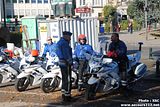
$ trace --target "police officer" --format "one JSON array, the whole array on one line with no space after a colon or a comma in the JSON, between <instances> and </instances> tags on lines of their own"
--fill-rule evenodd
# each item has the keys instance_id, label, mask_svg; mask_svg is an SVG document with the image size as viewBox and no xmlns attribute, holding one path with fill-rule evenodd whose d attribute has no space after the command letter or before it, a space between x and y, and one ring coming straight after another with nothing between
<instances>
[{"instance_id":1,"label":"police officer","mask_svg":"<svg viewBox=\"0 0 160 107\"><path fill-rule=\"evenodd\" d=\"M45 46L42 56L42 58L45 58L47 53L48 51L50 56L51 56L53 52L54 54L56 51L56 43L54 43L53 44L52 39L49 35L49 37L47 37L47 44Z\"/></svg>"},{"instance_id":2,"label":"police officer","mask_svg":"<svg viewBox=\"0 0 160 107\"><path fill-rule=\"evenodd\" d=\"M68 31L64 31L63 33L63 37L61 37L59 41L57 43L57 55L59 58L59 65L61 70L62 76L62 90L61 88L62 94L62 100L65 101L70 101L71 99L71 66L73 62L72 59L72 49L69 44L70 42L72 33Z\"/></svg>"},{"instance_id":3,"label":"police officer","mask_svg":"<svg viewBox=\"0 0 160 107\"><path fill-rule=\"evenodd\" d=\"M86 69L88 60L84 54L85 53L91 54L92 55L94 51L93 50L92 46L88 44L86 44L87 40L85 35L84 34L80 34L78 38L78 40L79 44L75 47L74 56L73 54L74 59L78 61L79 65L79 71L78 69L79 75L78 86L78 90L79 88L80 90L83 83L82 79L84 70Z\"/></svg>"}]
</instances>

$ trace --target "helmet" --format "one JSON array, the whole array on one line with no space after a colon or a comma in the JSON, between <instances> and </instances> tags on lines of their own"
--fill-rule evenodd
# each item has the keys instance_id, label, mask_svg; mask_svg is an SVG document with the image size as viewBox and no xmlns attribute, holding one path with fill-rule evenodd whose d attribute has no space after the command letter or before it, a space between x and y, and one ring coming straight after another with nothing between
<instances>
[{"instance_id":1,"label":"helmet","mask_svg":"<svg viewBox=\"0 0 160 107\"><path fill-rule=\"evenodd\" d=\"M51 36L48 36L47 39L47 41L52 40Z\"/></svg>"},{"instance_id":2,"label":"helmet","mask_svg":"<svg viewBox=\"0 0 160 107\"><path fill-rule=\"evenodd\" d=\"M39 55L38 52L39 54L38 50L33 50L32 49L31 54L33 57L37 57Z\"/></svg>"},{"instance_id":3,"label":"helmet","mask_svg":"<svg viewBox=\"0 0 160 107\"><path fill-rule=\"evenodd\" d=\"M78 38L79 40L82 39L86 39L86 36L84 34L80 34Z\"/></svg>"},{"instance_id":4,"label":"helmet","mask_svg":"<svg viewBox=\"0 0 160 107\"><path fill-rule=\"evenodd\" d=\"M47 38L47 42L49 40L52 40L51 36L48 36Z\"/></svg>"}]
</instances>

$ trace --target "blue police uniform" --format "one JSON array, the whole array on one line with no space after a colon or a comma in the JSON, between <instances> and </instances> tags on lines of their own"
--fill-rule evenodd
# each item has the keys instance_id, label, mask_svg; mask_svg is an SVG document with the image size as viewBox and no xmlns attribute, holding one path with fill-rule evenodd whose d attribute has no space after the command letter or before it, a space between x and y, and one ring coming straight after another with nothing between
<instances>
[{"instance_id":1,"label":"blue police uniform","mask_svg":"<svg viewBox=\"0 0 160 107\"><path fill-rule=\"evenodd\" d=\"M87 65L89 58L87 56L86 57L84 53L87 53L91 55L94 53L92 46L88 44L78 44L75 49L74 54L74 56L73 57L78 60L79 65L79 69L78 70L79 74L78 77L79 75L78 86L78 90L80 91L83 84L83 76L84 72L87 67Z\"/></svg>"},{"instance_id":2,"label":"blue police uniform","mask_svg":"<svg viewBox=\"0 0 160 107\"><path fill-rule=\"evenodd\" d=\"M63 38L62 37L59 41L58 43L57 41L57 48L58 48L56 52L58 57L59 57L60 63L61 64L63 65L62 61L63 63L63 61L68 63L71 64L72 64L72 48L70 46L68 41Z\"/></svg>"},{"instance_id":3,"label":"blue police uniform","mask_svg":"<svg viewBox=\"0 0 160 107\"><path fill-rule=\"evenodd\" d=\"M71 73L72 57L72 49L69 44L69 41L66 39L64 37L62 37L57 43L57 50L56 52L59 59L59 65L61 70L62 76L62 89L61 87L62 97L63 101L69 101L71 98ZM64 36L65 35L70 36L73 34L70 32L65 31L64 30L63 35Z\"/></svg>"},{"instance_id":4,"label":"blue police uniform","mask_svg":"<svg viewBox=\"0 0 160 107\"><path fill-rule=\"evenodd\" d=\"M47 52L49 52L49 55L52 56L52 54L56 53L57 46L56 43L51 42L53 43L49 44L46 44L44 50L43 55L42 53L42 57L46 57Z\"/></svg>"},{"instance_id":5,"label":"blue police uniform","mask_svg":"<svg viewBox=\"0 0 160 107\"><path fill-rule=\"evenodd\" d=\"M85 52L91 54L92 55L94 51L93 50L92 46L88 44L78 44L75 49L74 53L74 57L79 58L77 59L82 59L87 60L86 56L84 54Z\"/></svg>"}]
</instances>

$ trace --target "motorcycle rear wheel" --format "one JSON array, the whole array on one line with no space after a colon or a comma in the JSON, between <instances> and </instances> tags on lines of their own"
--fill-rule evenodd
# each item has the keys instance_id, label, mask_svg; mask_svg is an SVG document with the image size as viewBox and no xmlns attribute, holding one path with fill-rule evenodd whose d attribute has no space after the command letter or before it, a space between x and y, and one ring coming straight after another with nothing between
<instances>
[{"instance_id":1,"label":"motorcycle rear wheel","mask_svg":"<svg viewBox=\"0 0 160 107\"><path fill-rule=\"evenodd\" d=\"M26 77L22 77L24 78L17 78L15 85L16 90L20 92L25 91L29 85L30 83L28 78Z\"/></svg>"},{"instance_id":2,"label":"motorcycle rear wheel","mask_svg":"<svg viewBox=\"0 0 160 107\"><path fill-rule=\"evenodd\" d=\"M87 100L91 100L95 99L96 93L96 89L95 91L96 87L96 84L88 85L90 84L88 84L85 91L85 99Z\"/></svg>"},{"instance_id":3,"label":"motorcycle rear wheel","mask_svg":"<svg viewBox=\"0 0 160 107\"><path fill-rule=\"evenodd\" d=\"M53 92L58 86L59 84L57 76L56 78L54 78L54 80L52 84L51 83L53 79L53 78L46 78L42 79L41 85L40 86L43 92L48 93Z\"/></svg>"}]
</instances>

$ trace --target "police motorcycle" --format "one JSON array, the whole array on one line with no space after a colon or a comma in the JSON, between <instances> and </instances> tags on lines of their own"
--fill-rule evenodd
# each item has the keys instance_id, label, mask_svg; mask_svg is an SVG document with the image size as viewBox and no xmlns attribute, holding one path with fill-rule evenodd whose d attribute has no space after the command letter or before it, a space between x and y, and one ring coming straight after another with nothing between
<instances>
[{"instance_id":1,"label":"police motorcycle","mask_svg":"<svg viewBox=\"0 0 160 107\"><path fill-rule=\"evenodd\" d=\"M89 61L90 71L90 77L87 82L87 86L85 92L85 98L88 100L93 100L96 95L96 93L108 93L121 87L122 85L121 79L119 75L119 70L118 63L111 58L109 58L103 55L95 55L94 57L93 55ZM127 55L129 62L127 69L127 76L128 80L127 81L127 85L124 87L130 87L130 85L132 85L144 76L147 70L147 66L144 63L140 62L141 54L141 43L139 49L140 50L133 50L129 51Z\"/></svg>"},{"instance_id":2,"label":"police motorcycle","mask_svg":"<svg viewBox=\"0 0 160 107\"><path fill-rule=\"evenodd\" d=\"M1 86L2 86L6 85L10 83L13 84L13 82L15 82L17 76L20 72L19 69L19 65L20 61L16 58L12 58L12 54L14 54L10 52L12 51L8 51L8 50L1 47L0 52L0 82Z\"/></svg>"},{"instance_id":3,"label":"police motorcycle","mask_svg":"<svg viewBox=\"0 0 160 107\"><path fill-rule=\"evenodd\" d=\"M53 56L49 58L47 62L46 70L49 71L46 75L45 73L44 76L42 78L41 84L40 86L43 92L47 93L55 91L56 88L61 89L62 85L62 76L60 68L58 64L59 60L58 56L55 54L54 56L52 55ZM76 71L75 73L73 68L72 70L72 75L71 79L72 85L76 85L77 77Z\"/></svg>"},{"instance_id":4,"label":"police motorcycle","mask_svg":"<svg viewBox=\"0 0 160 107\"><path fill-rule=\"evenodd\" d=\"M29 53L25 54L23 59L20 61L22 62L19 68L23 71L17 76L17 79L15 85L15 89L20 92L23 91L25 91L28 87L29 85L34 86L39 85L44 74L48 73L45 69L46 62L39 57L38 56L38 51L36 50L32 50L31 53Z\"/></svg>"}]
</instances>

